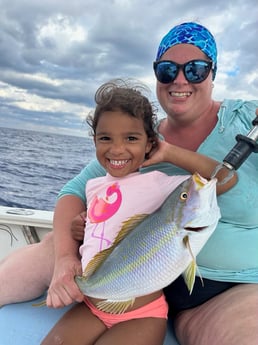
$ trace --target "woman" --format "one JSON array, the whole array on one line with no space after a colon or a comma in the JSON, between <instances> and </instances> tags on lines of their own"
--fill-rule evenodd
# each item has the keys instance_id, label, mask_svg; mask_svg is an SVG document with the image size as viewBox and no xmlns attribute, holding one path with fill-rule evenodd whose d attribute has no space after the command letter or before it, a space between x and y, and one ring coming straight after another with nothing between
<instances>
[{"instance_id":1,"label":"woman","mask_svg":"<svg viewBox=\"0 0 258 345\"><path fill-rule=\"evenodd\" d=\"M222 218L216 231L198 257L198 263L204 280L204 287L196 285L191 296L189 296L180 278L165 290L171 311L176 314L175 327L180 344L237 344L256 344L258 336L256 321L258 317L258 290L257 286L258 258L257 244L258 238L258 190L257 186L258 156L253 153L239 170L239 182L233 189L218 198L222 213ZM184 23L172 29L162 40L159 47L154 68L157 79L157 97L167 116L158 126L159 133L168 143L205 154L221 162L235 143L235 136L240 133L245 134L250 130L258 102L229 101L215 102L212 98L212 92L217 66L217 52L215 40L207 29L195 23ZM56 265L53 279L48 294L48 304L55 306L70 303L73 298L81 299L72 283L68 292L61 284L60 266ZM66 253L72 249L76 252L78 248L71 247L71 241L67 241L65 245L60 245L59 239L63 238L64 234L60 224L56 224L56 263L63 257L66 261ZM74 188L74 183L80 183L85 176L92 177L103 173L94 161L72 184L68 185L61 195ZM58 201L56 212L56 220L61 219L60 214L70 201L78 196L65 196ZM170 174L180 173L175 166L163 166L159 168ZM82 211L82 205L76 200L77 207L74 213ZM71 236L67 228L67 237ZM148 163L155 163L150 159Z\"/></svg>"},{"instance_id":2,"label":"woman","mask_svg":"<svg viewBox=\"0 0 258 345\"><path fill-rule=\"evenodd\" d=\"M204 287L196 285L191 296L187 295L182 287L180 278L165 290L171 313L175 314L175 331L181 345L226 345L241 344L256 345L258 336L257 322L258 316L258 291L257 287L258 257L257 245L258 237L258 192L257 183L258 157L253 153L238 171L239 181L233 189L218 197L222 218L215 232L198 256L198 264L204 280ZM158 131L165 141L209 156L221 162L235 143L235 136L240 133L244 135L250 130L258 102L231 101L215 102L212 98L213 81L216 75L217 63L217 52L215 40L207 29L195 23L183 23L170 31L161 41L154 66L157 82L157 97L167 116L158 125ZM56 207L54 221L55 266L53 276L48 292L47 305L57 307L67 305L73 301L82 301L83 297L74 282L73 275L82 273L78 255L78 242L72 239L70 230L72 219L84 210L84 187L87 179L106 174L97 162L93 161L71 182L62 190ZM172 165L161 164L156 167L170 175L187 173ZM48 238L49 246L42 244L43 250L48 251L48 267L53 265L53 253L51 242ZM150 157L149 164L155 163ZM144 171L154 169L145 167Z\"/></svg>"}]
</instances>

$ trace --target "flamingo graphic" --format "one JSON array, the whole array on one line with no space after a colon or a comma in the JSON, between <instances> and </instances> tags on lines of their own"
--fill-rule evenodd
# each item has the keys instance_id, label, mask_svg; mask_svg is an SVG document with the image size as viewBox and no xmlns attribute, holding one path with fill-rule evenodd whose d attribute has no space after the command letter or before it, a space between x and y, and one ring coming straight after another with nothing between
<instances>
[{"instance_id":1,"label":"flamingo graphic","mask_svg":"<svg viewBox=\"0 0 258 345\"><path fill-rule=\"evenodd\" d=\"M107 188L105 198L98 198L98 196L95 196L89 207L88 212L88 216L91 223L96 223L91 235L92 237L100 239L100 245L99 249L100 251L104 249L104 242L106 242L106 246L110 245L111 241L107 238L105 238L105 221L110 218L116 213L120 206L122 201L122 195L118 183L115 183ZM112 195L116 194L116 200L111 203L108 202L109 197L114 196ZM97 229L99 223L103 223L101 226L101 231L99 236Z\"/></svg>"}]
</instances>

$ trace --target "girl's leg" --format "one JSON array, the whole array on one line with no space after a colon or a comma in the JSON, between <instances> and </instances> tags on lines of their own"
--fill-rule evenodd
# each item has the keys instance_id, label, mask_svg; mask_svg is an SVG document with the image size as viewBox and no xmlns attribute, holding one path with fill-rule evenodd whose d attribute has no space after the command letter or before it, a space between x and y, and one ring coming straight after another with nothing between
<instances>
[{"instance_id":1,"label":"girl's leg","mask_svg":"<svg viewBox=\"0 0 258 345\"><path fill-rule=\"evenodd\" d=\"M134 319L116 324L101 336L93 345L116 345L120 344L127 345L162 345L164 341L166 332L167 324L167 320L160 318L144 318Z\"/></svg>"},{"instance_id":2,"label":"girl's leg","mask_svg":"<svg viewBox=\"0 0 258 345\"><path fill-rule=\"evenodd\" d=\"M89 308L83 303L77 304L68 311L58 322L52 329L42 342L41 345L91 345L95 344L96 340L107 330L106 326L95 316L91 312Z\"/></svg>"},{"instance_id":3,"label":"girl's leg","mask_svg":"<svg viewBox=\"0 0 258 345\"><path fill-rule=\"evenodd\" d=\"M40 243L28 245L15 251L0 262L0 305L3 305L18 302L26 301L38 297L43 294L49 285L52 277L54 266L54 255L53 234L49 232Z\"/></svg>"}]
</instances>

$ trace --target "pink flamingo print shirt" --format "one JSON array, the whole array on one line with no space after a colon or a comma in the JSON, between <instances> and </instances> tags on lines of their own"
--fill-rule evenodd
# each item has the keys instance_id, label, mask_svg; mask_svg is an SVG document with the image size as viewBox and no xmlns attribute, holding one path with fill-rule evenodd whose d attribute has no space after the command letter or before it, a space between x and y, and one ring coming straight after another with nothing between
<instances>
[{"instance_id":1,"label":"pink flamingo print shirt","mask_svg":"<svg viewBox=\"0 0 258 345\"><path fill-rule=\"evenodd\" d=\"M189 175L177 176L170 176L158 171L153 171L148 173L142 174L138 172L130 174L122 178L113 177L108 174L103 177L96 178L89 180L86 186L87 212L84 240L80 248L80 253L82 257L82 266L83 270L96 253L109 247L112 243L121 228L122 222L137 214L149 214L153 212L164 202L167 197L178 185L189 177Z\"/></svg>"}]
</instances>

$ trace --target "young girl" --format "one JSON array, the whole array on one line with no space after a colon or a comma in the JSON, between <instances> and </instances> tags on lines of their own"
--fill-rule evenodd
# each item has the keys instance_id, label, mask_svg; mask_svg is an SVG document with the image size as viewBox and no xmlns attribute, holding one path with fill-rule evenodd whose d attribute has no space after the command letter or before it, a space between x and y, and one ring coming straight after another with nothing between
<instances>
[{"instance_id":1,"label":"young girl","mask_svg":"<svg viewBox=\"0 0 258 345\"><path fill-rule=\"evenodd\" d=\"M140 166L149 164L144 161L151 156L151 162L170 162L192 173L198 171L202 176L209 178L215 168L219 163L205 156L159 141L154 130L156 116L152 106L148 100L137 86L131 87L120 81L112 81L100 87L96 93L95 100L97 105L93 116L88 118L88 122L92 129L96 151L97 159L107 172L106 176L89 180L86 186L87 214L83 244L80 248L83 271L93 256L111 245L121 227L122 222L135 214L152 213L160 206L171 192L182 182L190 175L170 176L155 170L142 175L139 171ZM43 345L57 344L82 345L121 344L158 345L163 343L166 329L166 323L168 308L162 290L136 299L132 307L121 314L111 314L98 310L96 305L99 300L85 296L84 303L76 305L66 313L63 317L54 327L43 341ZM236 174L230 181L217 187L217 193L225 192L236 183ZM224 168L217 177L219 181L226 176L227 172Z\"/></svg>"}]
</instances>

